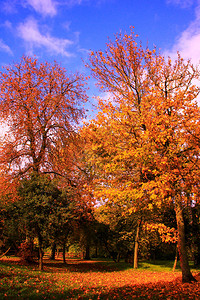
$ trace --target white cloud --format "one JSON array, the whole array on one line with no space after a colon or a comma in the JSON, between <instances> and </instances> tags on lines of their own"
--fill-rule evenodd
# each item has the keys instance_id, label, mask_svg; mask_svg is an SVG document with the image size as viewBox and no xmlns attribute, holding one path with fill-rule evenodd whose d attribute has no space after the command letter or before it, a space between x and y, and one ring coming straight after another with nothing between
<instances>
[{"instance_id":1,"label":"white cloud","mask_svg":"<svg viewBox=\"0 0 200 300\"><path fill-rule=\"evenodd\" d=\"M181 6L182 8L186 8L190 6L194 3L195 0L167 0L167 4L172 4Z\"/></svg>"},{"instance_id":2,"label":"white cloud","mask_svg":"<svg viewBox=\"0 0 200 300\"><path fill-rule=\"evenodd\" d=\"M176 41L171 50L165 51L165 54L170 56L173 58L177 56L177 51L180 52L181 56L185 59L191 59L191 60L194 64L198 64L200 61L200 8L200 0L196 1L192 0L187 0L183 1L179 0L168 0L168 2L183 5L191 5L196 3L195 12L195 19L191 23L186 30L181 33L180 36L178 36Z\"/></svg>"},{"instance_id":3,"label":"white cloud","mask_svg":"<svg viewBox=\"0 0 200 300\"><path fill-rule=\"evenodd\" d=\"M116 99L115 95L110 92L102 92L104 93L100 93L100 95L95 99L99 101L100 99L100 101L103 100L103 102L108 103L112 103L114 106L116 103Z\"/></svg>"},{"instance_id":4,"label":"white cloud","mask_svg":"<svg viewBox=\"0 0 200 300\"><path fill-rule=\"evenodd\" d=\"M173 55L178 51L179 51L182 57L186 59L191 59L193 63L198 64L200 61L200 29L199 25L194 23L185 30L178 39L172 49L172 53Z\"/></svg>"},{"instance_id":5,"label":"white cloud","mask_svg":"<svg viewBox=\"0 0 200 300\"><path fill-rule=\"evenodd\" d=\"M195 17L186 30L182 32L180 36L177 39L174 45L171 50L166 51L164 54L169 56L173 59L177 59L177 51L180 53L182 58L186 59L190 59L193 64L196 65L200 63L200 9L200 0L184 0L182 4L180 0L169 0L167 1L173 3L183 5L192 5L196 4L195 9ZM192 81L195 85L200 86L199 82L200 81L196 79ZM200 97L199 95L196 99L199 105L200 105Z\"/></svg>"},{"instance_id":6,"label":"white cloud","mask_svg":"<svg viewBox=\"0 0 200 300\"><path fill-rule=\"evenodd\" d=\"M1 8L2 10L3 11L8 14L12 14L17 12L16 5L16 0L7 0L5 2L4 0L1 4Z\"/></svg>"},{"instance_id":7,"label":"white cloud","mask_svg":"<svg viewBox=\"0 0 200 300\"><path fill-rule=\"evenodd\" d=\"M79 5L84 1L82 0L69 0L65 1L65 5L66 4L70 6Z\"/></svg>"},{"instance_id":8,"label":"white cloud","mask_svg":"<svg viewBox=\"0 0 200 300\"><path fill-rule=\"evenodd\" d=\"M10 30L11 28L12 30L12 23L10 21L6 20L2 26L5 27L5 28Z\"/></svg>"},{"instance_id":9,"label":"white cloud","mask_svg":"<svg viewBox=\"0 0 200 300\"><path fill-rule=\"evenodd\" d=\"M17 13L18 9L18 6L21 6L26 8L27 6L31 7L30 6L38 13L44 16L50 15L48 16L55 16L57 13L57 8L58 0L2 0L1 7L4 12L8 14L10 14Z\"/></svg>"},{"instance_id":10,"label":"white cloud","mask_svg":"<svg viewBox=\"0 0 200 300\"><path fill-rule=\"evenodd\" d=\"M85 4L89 4L93 3L92 4L97 6L108 1L109 2L114 0L94 0L96 1L92 0L57 0L60 5L65 5L71 7L77 5Z\"/></svg>"},{"instance_id":11,"label":"white cloud","mask_svg":"<svg viewBox=\"0 0 200 300\"><path fill-rule=\"evenodd\" d=\"M35 11L41 14L46 16L47 15L53 16L56 15L57 12L56 7L56 3L52 0L26 0L29 5L32 6Z\"/></svg>"},{"instance_id":12,"label":"white cloud","mask_svg":"<svg viewBox=\"0 0 200 300\"><path fill-rule=\"evenodd\" d=\"M70 52L66 50L69 46L73 44L71 40L54 37L47 33L48 34L42 34L40 31L36 20L31 18L26 21L25 22L20 24L17 29L18 33L18 34L25 42L29 52L31 52L36 48L44 48L51 54L59 54L67 57L74 56Z\"/></svg>"},{"instance_id":13,"label":"white cloud","mask_svg":"<svg viewBox=\"0 0 200 300\"><path fill-rule=\"evenodd\" d=\"M5 52L11 55L13 55L13 53L9 46L7 45L0 39L0 51L1 51Z\"/></svg>"},{"instance_id":14,"label":"white cloud","mask_svg":"<svg viewBox=\"0 0 200 300\"><path fill-rule=\"evenodd\" d=\"M63 29L64 27L68 32L70 29L71 22L70 21L66 21L63 25Z\"/></svg>"}]
</instances>

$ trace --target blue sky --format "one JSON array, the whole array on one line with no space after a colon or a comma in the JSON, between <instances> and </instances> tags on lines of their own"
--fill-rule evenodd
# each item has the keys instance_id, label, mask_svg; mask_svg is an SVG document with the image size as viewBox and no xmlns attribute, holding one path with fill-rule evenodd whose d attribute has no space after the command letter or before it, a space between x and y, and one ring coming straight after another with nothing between
<instances>
[{"instance_id":1,"label":"blue sky","mask_svg":"<svg viewBox=\"0 0 200 300\"><path fill-rule=\"evenodd\" d=\"M200 0L0 0L0 66L19 61L22 55L35 55L41 60L46 60L51 61L55 60L71 72L79 71L84 72L84 67L82 59L86 59L90 50L104 49L109 36L112 40L113 35L120 31L128 31L130 26L135 26L135 31L139 36L144 46L148 43L150 47L157 46L162 52L174 56L178 49L184 58L191 58L196 64L199 60L200 54Z\"/></svg>"}]
</instances>

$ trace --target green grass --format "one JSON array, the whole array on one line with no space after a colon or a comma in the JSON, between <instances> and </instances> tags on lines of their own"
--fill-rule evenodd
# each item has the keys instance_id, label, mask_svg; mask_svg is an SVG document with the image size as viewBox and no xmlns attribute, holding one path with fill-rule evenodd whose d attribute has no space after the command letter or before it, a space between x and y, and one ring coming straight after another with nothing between
<instances>
[{"instance_id":1,"label":"green grass","mask_svg":"<svg viewBox=\"0 0 200 300\"><path fill-rule=\"evenodd\" d=\"M156 260L155 262L147 261L145 261L139 262L139 266L138 266L140 270L148 270L160 272L168 272L172 271L174 263L174 261L164 260ZM200 271L200 268L194 267L194 265L192 261L189 262L189 264L192 272L193 271ZM179 271L180 273L181 269L180 266L180 262L178 260L175 271Z\"/></svg>"},{"instance_id":2,"label":"green grass","mask_svg":"<svg viewBox=\"0 0 200 300\"><path fill-rule=\"evenodd\" d=\"M172 261L159 260L159 261L152 262L150 261L139 262L139 269L142 270L150 270L160 272L167 272L172 271L174 262ZM176 271L180 271L180 265L178 261L176 268Z\"/></svg>"},{"instance_id":3,"label":"green grass","mask_svg":"<svg viewBox=\"0 0 200 300\"><path fill-rule=\"evenodd\" d=\"M147 271L166 272L171 272L173 268L174 262L174 261L167 260L163 260L149 261L143 260L145 261L139 261L138 266L138 271L144 271L149 270ZM132 269L132 265L131 267L130 264L124 263L126 262L120 261L121 262L115 264L112 260L108 259L103 259L99 261L100 266L101 264L105 266L114 268L115 265L117 267L115 268L119 271L125 270ZM194 271L199 271L200 273L200 267L199 269L195 267L194 266L193 261L189 262L191 270ZM177 272L181 272L180 263L178 260L177 265L175 271Z\"/></svg>"},{"instance_id":4,"label":"green grass","mask_svg":"<svg viewBox=\"0 0 200 300\"><path fill-rule=\"evenodd\" d=\"M68 260L65 266L61 260L51 261L45 259L44 269L43 273L37 270L37 265L27 266L23 265L18 261L13 259L6 260L0 260L0 299L81 299L170 299L198 299L194 297L199 296L200 300L200 287L199 283L182 288L181 279L181 273L179 267L175 273L172 272L173 262L168 261L144 262L140 262L138 270L134 270L131 266L123 262L117 264L109 260L90 261ZM182 294L182 298L175 298L180 296ZM200 272L199 268L195 273Z\"/></svg>"}]
</instances>

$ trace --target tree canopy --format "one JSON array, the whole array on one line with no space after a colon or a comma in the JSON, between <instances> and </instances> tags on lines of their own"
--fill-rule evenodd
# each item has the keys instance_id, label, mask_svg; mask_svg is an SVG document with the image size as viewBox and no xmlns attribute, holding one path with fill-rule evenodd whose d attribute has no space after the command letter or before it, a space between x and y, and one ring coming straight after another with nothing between
<instances>
[{"instance_id":1,"label":"tree canopy","mask_svg":"<svg viewBox=\"0 0 200 300\"><path fill-rule=\"evenodd\" d=\"M184 61L179 54L174 62L169 58L165 58L155 50L145 49L137 42L137 38L132 29L130 34L119 34L115 36L115 41L108 43L105 51L91 52L90 59L88 65L93 75L97 79L101 89L110 93L110 99L106 101L99 101L99 107L100 111L96 118L85 129L85 134L88 138L89 144L88 151L93 162L99 170L100 175L97 180L96 196L107 201L123 203L129 212L141 210L149 214L154 207L158 208L164 203L173 202L177 220L179 252L184 281L194 280L190 272L185 245L185 235L183 215L184 208L198 201L199 187L199 143L198 139L200 111L196 100L199 93L199 87L194 84L194 80L199 80L199 70L189 61Z\"/></svg>"},{"instance_id":2,"label":"tree canopy","mask_svg":"<svg viewBox=\"0 0 200 300\"><path fill-rule=\"evenodd\" d=\"M65 145L67 140L75 134L77 124L84 115L83 105L87 100L84 75L78 74L74 74L68 75L66 70L55 63L41 63L35 58L28 57L24 56L19 63L14 64L4 68L0 75L0 117L3 122L9 126L9 133L4 139L1 144L0 164L5 173L13 178L27 173L32 171L41 172L53 172L54 168L53 164L54 160L54 151L59 144Z\"/></svg>"}]
</instances>

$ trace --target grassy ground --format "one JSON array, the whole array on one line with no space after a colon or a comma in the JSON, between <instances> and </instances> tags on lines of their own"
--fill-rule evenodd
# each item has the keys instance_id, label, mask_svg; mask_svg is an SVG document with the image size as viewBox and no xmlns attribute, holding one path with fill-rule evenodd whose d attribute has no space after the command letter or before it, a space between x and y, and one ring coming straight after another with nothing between
<instances>
[{"instance_id":1,"label":"grassy ground","mask_svg":"<svg viewBox=\"0 0 200 300\"><path fill-rule=\"evenodd\" d=\"M144 262L140 262L138 270L131 269L129 265L123 263L116 264L110 261L94 261L68 260L65 266L61 260L52 261L45 259L44 271L40 273L37 269L37 265L27 266L23 265L20 261L15 258L2 258L0 261L0 299L96 299L169 299L200 299L200 270L193 270L194 275L199 282L185 285L181 283L181 270L177 268L176 272L172 272L173 262L166 262L162 261L154 263Z\"/></svg>"}]
</instances>

